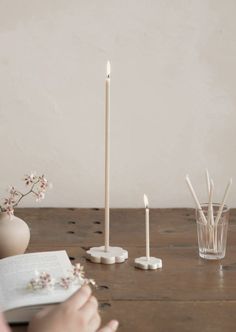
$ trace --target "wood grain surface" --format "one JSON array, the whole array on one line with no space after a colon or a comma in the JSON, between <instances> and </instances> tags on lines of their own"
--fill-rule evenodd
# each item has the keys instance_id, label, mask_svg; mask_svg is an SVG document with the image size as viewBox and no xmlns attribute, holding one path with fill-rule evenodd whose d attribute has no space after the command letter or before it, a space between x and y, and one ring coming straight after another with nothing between
<instances>
[{"instance_id":1,"label":"wood grain surface","mask_svg":"<svg viewBox=\"0 0 236 332\"><path fill-rule=\"evenodd\" d=\"M108 265L94 264L85 260L85 251L91 246L103 245L104 209L62 209L44 208L42 209L16 209L16 215L24 219L29 225L31 229L31 240L28 252L65 249L73 262L80 262L84 265L88 277L94 278L99 286L95 293L99 300L101 313L104 323L113 317L120 321L120 332L133 332L208 331L220 332L235 331L236 317L236 210L231 210L227 251L226 258L220 261L207 261L199 258L198 252L194 209L154 209L150 211L151 254L163 259L163 269L153 271L142 271L134 267L134 258L144 255L145 251L145 238L144 209L111 209L111 245L118 245L129 251L129 260L124 263L116 265ZM27 326L14 326L13 331L26 331Z\"/></svg>"}]
</instances>

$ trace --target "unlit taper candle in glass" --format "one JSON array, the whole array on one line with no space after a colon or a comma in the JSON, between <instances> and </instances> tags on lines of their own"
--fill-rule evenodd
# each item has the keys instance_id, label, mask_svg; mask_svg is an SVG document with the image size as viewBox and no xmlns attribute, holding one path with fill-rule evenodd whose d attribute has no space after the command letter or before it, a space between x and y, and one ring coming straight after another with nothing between
<instances>
[{"instance_id":1,"label":"unlit taper candle in glass","mask_svg":"<svg viewBox=\"0 0 236 332\"><path fill-rule=\"evenodd\" d=\"M186 175L186 181L192 195L196 205L198 209L202 219L205 224L207 224L207 220L204 214L201 206L196 194L189 177L190 176Z\"/></svg>"},{"instance_id":2,"label":"unlit taper candle in glass","mask_svg":"<svg viewBox=\"0 0 236 332\"><path fill-rule=\"evenodd\" d=\"M224 194L223 199L218 212L215 220L215 224L217 225L220 219L225 205L228 195L229 192L232 184L232 177L229 181Z\"/></svg>"},{"instance_id":3,"label":"unlit taper candle in glass","mask_svg":"<svg viewBox=\"0 0 236 332\"><path fill-rule=\"evenodd\" d=\"M214 219L213 202L213 198L214 184L213 180L210 180L210 190L209 194L208 211L208 223L213 226L214 226Z\"/></svg>"},{"instance_id":4,"label":"unlit taper candle in glass","mask_svg":"<svg viewBox=\"0 0 236 332\"><path fill-rule=\"evenodd\" d=\"M110 225L110 209L109 205L110 205L109 201L110 181L110 78L111 68L109 60L107 63L107 73L105 84L105 251L108 252L109 250Z\"/></svg>"},{"instance_id":5,"label":"unlit taper candle in glass","mask_svg":"<svg viewBox=\"0 0 236 332\"><path fill-rule=\"evenodd\" d=\"M211 187L210 182L210 178L209 173L207 168L206 171L206 178L207 190L208 196L207 201L209 202L208 206L207 217L207 221L210 225L211 221L211 213L210 198L210 189L211 191L210 185Z\"/></svg>"},{"instance_id":6,"label":"unlit taper candle in glass","mask_svg":"<svg viewBox=\"0 0 236 332\"><path fill-rule=\"evenodd\" d=\"M210 192L210 178L208 169L206 169L206 180L208 195Z\"/></svg>"}]
</instances>

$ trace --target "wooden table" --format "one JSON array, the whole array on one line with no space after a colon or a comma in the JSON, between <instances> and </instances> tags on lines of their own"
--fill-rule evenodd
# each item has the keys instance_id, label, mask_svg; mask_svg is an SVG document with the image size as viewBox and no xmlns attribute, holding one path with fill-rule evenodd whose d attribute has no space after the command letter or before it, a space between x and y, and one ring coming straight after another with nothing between
<instances>
[{"instance_id":1,"label":"wooden table","mask_svg":"<svg viewBox=\"0 0 236 332\"><path fill-rule=\"evenodd\" d=\"M120 320L120 332L138 332L205 331L224 332L236 330L236 210L231 211L227 254L225 259L220 261L207 261L199 258L198 255L194 209L151 209L150 214L151 242L151 254L163 259L163 270L151 271L143 271L134 268L134 259L144 254L145 246L144 239L144 209L111 209L111 245L119 245L128 250L129 254L129 260L123 264L113 265L104 265L89 263L85 258L85 252L89 247L103 244L103 221L104 211L100 209L46 209L18 209L16 215L27 221L31 229L31 240L28 252L65 249L73 262L82 262L89 277L94 278L99 285L96 295L99 299L103 321L115 318ZM13 331L26 331L26 326L14 326Z\"/></svg>"}]
</instances>

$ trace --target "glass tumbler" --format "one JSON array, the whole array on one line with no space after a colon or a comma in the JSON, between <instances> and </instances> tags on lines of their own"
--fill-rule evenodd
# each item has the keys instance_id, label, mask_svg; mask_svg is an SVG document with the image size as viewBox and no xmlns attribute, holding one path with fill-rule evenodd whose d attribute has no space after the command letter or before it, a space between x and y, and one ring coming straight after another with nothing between
<instances>
[{"instance_id":1,"label":"glass tumbler","mask_svg":"<svg viewBox=\"0 0 236 332\"><path fill-rule=\"evenodd\" d=\"M218 223L216 225L215 221L219 210L220 204L214 202L213 207L213 212L214 220L207 216L211 214L208 211L208 204L201 204L202 209L205 216L207 220L207 224L202 220L201 215L198 209L196 210L197 232L198 238L199 256L205 259L214 260L221 259L225 257L226 250L227 236L229 217L229 208L225 205L221 216Z\"/></svg>"}]
</instances>

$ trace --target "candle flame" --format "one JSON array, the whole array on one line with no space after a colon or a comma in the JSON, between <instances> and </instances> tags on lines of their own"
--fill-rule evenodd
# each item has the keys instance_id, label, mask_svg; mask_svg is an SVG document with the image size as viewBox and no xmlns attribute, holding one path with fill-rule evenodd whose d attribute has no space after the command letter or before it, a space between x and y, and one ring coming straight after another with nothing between
<instances>
[{"instance_id":1,"label":"candle flame","mask_svg":"<svg viewBox=\"0 0 236 332\"><path fill-rule=\"evenodd\" d=\"M144 199L144 204L146 209L149 208L149 204L148 199L145 193L143 197Z\"/></svg>"},{"instance_id":2,"label":"candle flame","mask_svg":"<svg viewBox=\"0 0 236 332\"><path fill-rule=\"evenodd\" d=\"M109 60L107 63L107 77L110 77L111 69L111 65Z\"/></svg>"}]
</instances>

